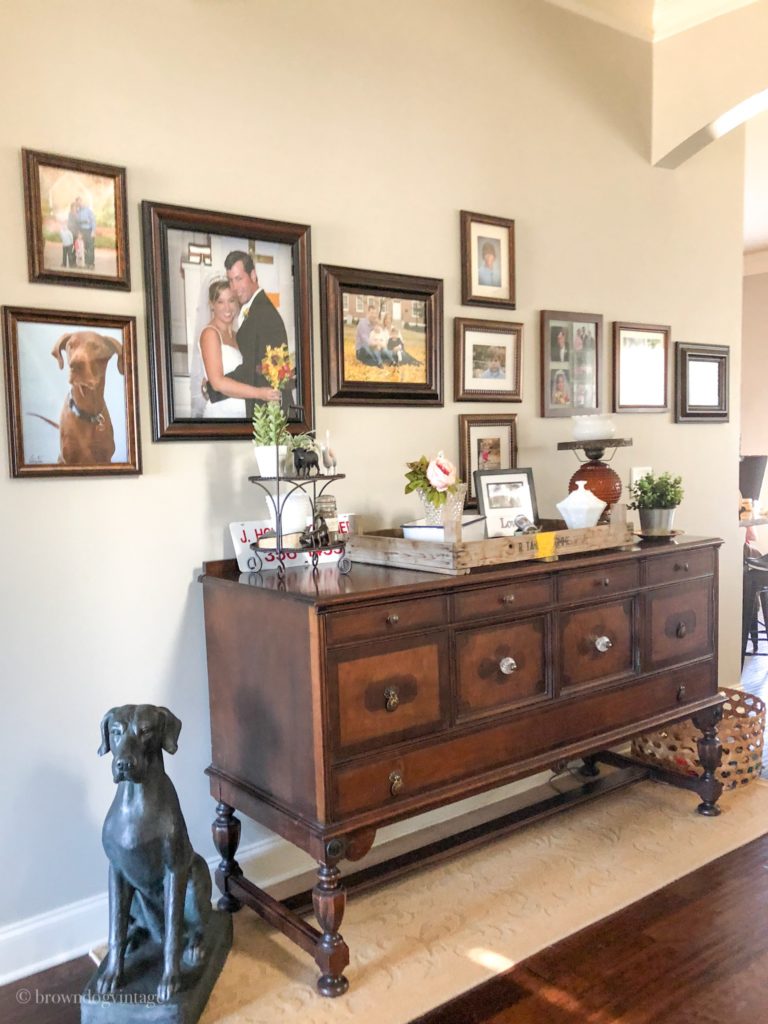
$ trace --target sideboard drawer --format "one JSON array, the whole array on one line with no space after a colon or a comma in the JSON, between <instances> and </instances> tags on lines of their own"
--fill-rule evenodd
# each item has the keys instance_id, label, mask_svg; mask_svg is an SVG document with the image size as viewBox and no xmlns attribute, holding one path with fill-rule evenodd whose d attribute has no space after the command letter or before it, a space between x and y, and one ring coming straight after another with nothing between
<instances>
[{"instance_id":1,"label":"sideboard drawer","mask_svg":"<svg viewBox=\"0 0 768 1024\"><path fill-rule=\"evenodd\" d=\"M560 670L561 690L565 692L577 686L594 685L634 674L639 669L639 659L637 655L635 598L622 600L560 614Z\"/></svg>"},{"instance_id":2,"label":"sideboard drawer","mask_svg":"<svg viewBox=\"0 0 768 1024\"><path fill-rule=\"evenodd\" d=\"M334 749L343 756L436 731L446 724L448 666L446 633L440 632L419 643L406 639L367 645L328 654L329 697Z\"/></svg>"},{"instance_id":3,"label":"sideboard drawer","mask_svg":"<svg viewBox=\"0 0 768 1024\"><path fill-rule=\"evenodd\" d=\"M454 596L454 619L458 622L481 620L504 615L509 615L546 606L552 602L553 590L551 578L544 578L491 586L459 593Z\"/></svg>"},{"instance_id":4,"label":"sideboard drawer","mask_svg":"<svg viewBox=\"0 0 768 1024\"><path fill-rule=\"evenodd\" d=\"M349 611L335 611L328 614L326 621L326 635L328 645L392 636L441 625L447 620L447 599L441 595L391 602Z\"/></svg>"},{"instance_id":5,"label":"sideboard drawer","mask_svg":"<svg viewBox=\"0 0 768 1024\"><path fill-rule=\"evenodd\" d=\"M496 711L532 703L551 697L551 686L548 682L546 666L547 632L547 616L541 615L533 618L502 625L468 630L456 633L457 694L457 716L459 720L492 710Z\"/></svg>"},{"instance_id":6,"label":"sideboard drawer","mask_svg":"<svg viewBox=\"0 0 768 1024\"><path fill-rule=\"evenodd\" d=\"M683 551L653 558L647 559L646 580L647 584L660 584L670 582L680 582L689 578L713 575L715 564L715 553L712 548Z\"/></svg>"},{"instance_id":7,"label":"sideboard drawer","mask_svg":"<svg viewBox=\"0 0 768 1024\"><path fill-rule=\"evenodd\" d=\"M646 592L646 619L649 624L649 636L653 639L648 646L647 654L649 667L659 668L710 655L714 648L713 613L713 588L711 580L702 579Z\"/></svg>"},{"instance_id":8,"label":"sideboard drawer","mask_svg":"<svg viewBox=\"0 0 768 1024\"><path fill-rule=\"evenodd\" d=\"M426 792L521 761L544 751L551 750L554 762L558 748L617 730L629 736L634 725L639 733L653 716L668 712L671 718L684 716L686 704L716 694L715 665L709 661L609 690L579 696L574 699L540 705L527 714L499 723L488 722L484 728L456 737L430 741L405 753L385 755L336 769L332 776L333 816L339 818L377 808L388 809Z\"/></svg>"},{"instance_id":9,"label":"sideboard drawer","mask_svg":"<svg viewBox=\"0 0 768 1024\"><path fill-rule=\"evenodd\" d=\"M636 561L624 563L610 564L604 568L564 574L559 581L559 594L561 602L571 602L602 598L636 588L639 582L638 565Z\"/></svg>"}]
</instances>

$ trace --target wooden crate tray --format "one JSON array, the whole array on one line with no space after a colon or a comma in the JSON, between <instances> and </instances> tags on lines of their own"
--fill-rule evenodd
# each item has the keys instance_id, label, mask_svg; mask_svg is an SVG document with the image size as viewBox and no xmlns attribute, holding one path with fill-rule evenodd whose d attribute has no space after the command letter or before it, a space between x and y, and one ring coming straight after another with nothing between
<instances>
[{"instance_id":1,"label":"wooden crate tray","mask_svg":"<svg viewBox=\"0 0 768 1024\"><path fill-rule=\"evenodd\" d=\"M545 529L538 533L455 543L432 541L405 540L400 528L348 535L347 550L353 561L395 567L415 569L451 575L468 574L472 569L528 560L552 560L563 554L574 554L597 550L622 547L633 543L633 533L626 522L575 530L550 528L559 524L544 522Z\"/></svg>"}]
</instances>

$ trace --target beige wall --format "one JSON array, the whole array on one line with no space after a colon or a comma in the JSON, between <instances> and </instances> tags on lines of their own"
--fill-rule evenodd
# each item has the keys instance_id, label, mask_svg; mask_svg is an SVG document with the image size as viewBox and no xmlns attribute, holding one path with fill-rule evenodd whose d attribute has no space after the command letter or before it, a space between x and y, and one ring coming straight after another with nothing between
<instances>
[{"instance_id":1,"label":"beige wall","mask_svg":"<svg viewBox=\"0 0 768 1024\"><path fill-rule=\"evenodd\" d=\"M519 310L506 318L524 323L524 403L511 409L519 415L520 466L533 466L542 514L552 514L576 462L555 445L569 436L569 422L539 419L538 311L543 308L596 312L612 319L672 324L674 339L730 344L734 383L739 378L742 140L737 132L675 172L654 170L647 161L651 71L649 46L535 0L389 0L251 0L135 0L130 4L48 4L44 18L24 0L4 3L0 39L0 192L2 301L7 304L136 315L144 475L135 479L11 480L6 445L0 445L0 563L3 568L3 638L0 661L6 703L5 772L0 819L26 835L0 849L0 924L103 892L107 872L98 834L112 791L108 765L96 759L98 722L107 707L127 701L165 702L184 720L180 751L170 762L195 843L208 854L212 806L202 772L209 759L206 680L199 573L202 560L228 555L227 522L251 517L260 509L246 476L253 466L249 443L151 443L138 202L144 199L309 223L314 261L316 390L319 394L319 335L316 263L439 276L445 282L445 409L316 407L319 427L331 430L347 480L341 503L384 525L416 513L416 499L402 495L405 460L441 448L458 457L457 415L503 408L452 402L452 318L458 315L496 318L496 311L460 307L459 209L516 218ZM127 165L133 290L129 294L27 283L19 150L21 146ZM722 626L724 682L733 682L738 665L739 541L735 524L739 388L734 384L728 425L676 426L669 415L621 416L618 433L635 439L614 461L624 479L633 463L683 473L687 493L678 524L687 531L725 537ZM600 379L607 409L610 362L607 336ZM345 144L352 122L359 127L359 141Z\"/></svg>"},{"instance_id":2,"label":"beige wall","mask_svg":"<svg viewBox=\"0 0 768 1024\"><path fill-rule=\"evenodd\" d=\"M742 377L741 384L741 453L745 455L763 455L768 453L768 408L766 404L764 383L768 376L768 250L749 254L745 260L745 275L743 285ZM758 548L763 552L768 551L768 527L764 526L756 529ZM768 472L763 483L761 498L762 507L768 506Z\"/></svg>"}]
</instances>

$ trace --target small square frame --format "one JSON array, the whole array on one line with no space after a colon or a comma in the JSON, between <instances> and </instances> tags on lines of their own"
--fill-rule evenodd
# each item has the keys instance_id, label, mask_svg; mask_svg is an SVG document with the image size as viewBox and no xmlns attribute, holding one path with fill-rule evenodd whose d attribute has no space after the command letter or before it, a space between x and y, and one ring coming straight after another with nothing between
<instances>
[{"instance_id":1,"label":"small square frame","mask_svg":"<svg viewBox=\"0 0 768 1024\"><path fill-rule=\"evenodd\" d=\"M477 471L489 472L514 468L517 462L517 443L516 424L517 414L459 415L459 477L467 482L467 495L465 504L469 508L478 508L478 498L474 483ZM484 451L480 450L484 442L489 442Z\"/></svg>"},{"instance_id":2,"label":"small square frame","mask_svg":"<svg viewBox=\"0 0 768 1024\"><path fill-rule=\"evenodd\" d=\"M533 478L533 471L529 468L515 468L506 470L490 471L476 471L474 475L480 513L486 517L486 537L511 536L517 529L513 521L516 516L523 514L534 524L538 518L538 513Z\"/></svg>"},{"instance_id":3,"label":"small square frame","mask_svg":"<svg viewBox=\"0 0 768 1024\"><path fill-rule=\"evenodd\" d=\"M676 380L675 422L729 422L729 371L730 351L728 346L675 342Z\"/></svg>"},{"instance_id":4,"label":"small square frame","mask_svg":"<svg viewBox=\"0 0 768 1024\"><path fill-rule=\"evenodd\" d=\"M456 401L522 402L522 347L523 325L519 323L461 318L454 318L454 397ZM494 374L494 356L499 356L496 361L498 375Z\"/></svg>"}]
</instances>

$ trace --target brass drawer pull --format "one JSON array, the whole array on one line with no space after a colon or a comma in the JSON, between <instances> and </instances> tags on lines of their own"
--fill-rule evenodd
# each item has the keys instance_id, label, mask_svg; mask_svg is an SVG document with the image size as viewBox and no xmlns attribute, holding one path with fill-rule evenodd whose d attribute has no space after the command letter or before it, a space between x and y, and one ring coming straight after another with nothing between
<instances>
[{"instance_id":1,"label":"brass drawer pull","mask_svg":"<svg viewBox=\"0 0 768 1024\"><path fill-rule=\"evenodd\" d=\"M595 638L594 643L596 650L600 653L604 653L612 648L613 644L612 640L608 636L604 635Z\"/></svg>"},{"instance_id":2,"label":"brass drawer pull","mask_svg":"<svg viewBox=\"0 0 768 1024\"><path fill-rule=\"evenodd\" d=\"M386 620L387 625L394 626L398 624L399 620L399 615L395 613L390 613L392 614L387 615Z\"/></svg>"},{"instance_id":3,"label":"brass drawer pull","mask_svg":"<svg viewBox=\"0 0 768 1024\"><path fill-rule=\"evenodd\" d=\"M679 703L684 700L686 696L686 685L682 685L678 687L676 696Z\"/></svg>"},{"instance_id":4,"label":"brass drawer pull","mask_svg":"<svg viewBox=\"0 0 768 1024\"><path fill-rule=\"evenodd\" d=\"M499 670L505 675L510 675L516 671L518 667L516 661L511 657L503 657L499 663Z\"/></svg>"},{"instance_id":5,"label":"brass drawer pull","mask_svg":"<svg viewBox=\"0 0 768 1024\"><path fill-rule=\"evenodd\" d=\"M515 599L515 595L511 593L505 595L500 598L502 604L508 605L514 603Z\"/></svg>"},{"instance_id":6,"label":"brass drawer pull","mask_svg":"<svg viewBox=\"0 0 768 1024\"><path fill-rule=\"evenodd\" d=\"M393 796L397 796L402 790L404 786L404 781L400 772L394 771L389 774L389 784L390 794Z\"/></svg>"},{"instance_id":7,"label":"brass drawer pull","mask_svg":"<svg viewBox=\"0 0 768 1024\"><path fill-rule=\"evenodd\" d=\"M675 563L674 568L675 571L679 571L688 572L689 570L689 565L688 561L683 563Z\"/></svg>"},{"instance_id":8,"label":"brass drawer pull","mask_svg":"<svg viewBox=\"0 0 768 1024\"><path fill-rule=\"evenodd\" d=\"M682 621L678 623L676 630L676 637L682 639L687 635L687 628L686 623Z\"/></svg>"},{"instance_id":9,"label":"brass drawer pull","mask_svg":"<svg viewBox=\"0 0 768 1024\"><path fill-rule=\"evenodd\" d=\"M400 701L399 693L396 687L387 687L384 691L385 708L387 712L393 712L398 708Z\"/></svg>"}]
</instances>

